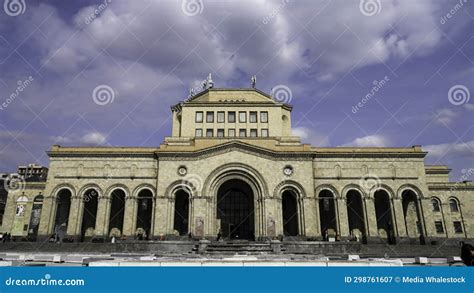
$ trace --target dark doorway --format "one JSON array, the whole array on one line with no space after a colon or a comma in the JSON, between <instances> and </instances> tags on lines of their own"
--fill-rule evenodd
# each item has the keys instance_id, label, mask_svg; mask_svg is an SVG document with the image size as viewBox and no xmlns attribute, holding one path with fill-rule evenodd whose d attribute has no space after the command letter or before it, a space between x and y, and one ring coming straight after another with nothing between
<instances>
[{"instance_id":1,"label":"dark doorway","mask_svg":"<svg viewBox=\"0 0 474 293\"><path fill-rule=\"evenodd\" d=\"M422 222L421 212L417 196L412 190L404 190L402 193L402 202L404 217L405 226L407 235L410 238L418 238L421 244L425 244Z\"/></svg>"},{"instance_id":2,"label":"dark doorway","mask_svg":"<svg viewBox=\"0 0 474 293\"><path fill-rule=\"evenodd\" d=\"M88 189L84 194L84 200L83 215L81 229L81 242L88 238L92 238L95 234L95 230L97 214L98 204L98 195L97 191L93 189Z\"/></svg>"},{"instance_id":3,"label":"dark doorway","mask_svg":"<svg viewBox=\"0 0 474 293\"><path fill-rule=\"evenodd\" d=\"M361 242L366 243L366 238L365 219L363 210L363 200L361 194L356 190L350 190L347 194L347 209L349 225L349 229L351 236L355 239L359 239L359 235Z\"/></svg>"},{"instance_id":4,"label":"dark doorway","mask_svg":"<svg viewBox=\"0 0 474 293\"><path fill-rule=\"evenodd\" d=\"M151 191L147 189L143 189L145 190L140 191L138 195L138 200L136 228L136 236L138 240L145 240L150 238L151 233L151 229L153 206L153 195Z\"/></svg>"},{"instance_id":5,"label":"dark doorway","mask_svg":"<svg viewBox=\"0 0 474 293\"><path fill-rule=\"evenodd\" d=\"M283 191L282 198L282 203L283 225L283 231L285 236L298 236L298 217L297 200L295 194L291 191Z\"/></svg>"},{"instance_id":6,"label":"dark doorway","mask_svg":"<svg viewBox=\"0 0 474 293\"><path fill-rule=\"evenodd\" d=\"M389 195L383 190L377 190L374 194L374 202L376 213L377 227L379 235L387 237L387 242L390 244L395 244L395 236L393 224L392 217L391 205ZM381 231L385 231L383 233L387 235L381 235Z\"/></svg>"},{"instance_id":7,"label":"dark doorway","mask_svg":"<svg viewBox=\"0 0 474 293\"><path fill-rule=\"evenodd\" d=\"M254 240L254 202L252 189L248 184L241 180L236 179L232 179L222 184L218 191L217 213L217 217L221 222L221 232L223 237L229 239L243 239Z\"/></svg>"},{"instance_id":8,"label":"dark doorway","mask_svg":"<svg viewBox=\"0 0 474 293\"><path fill-rule=\"evenodd\" d=\"M67 232L68 223L71 203L71 199L72 193L67 189L63 189L58 192L57 199L56 214L55 218L54 231L61 240Z\"/></svg>"},{"instance_id":9,"label":"dark doorway","mask_svg":"<svg viewBox=\"0 0 474 293\"><path fill-rule=\"evenodd\" d=\"M319 206L320 218L321 232L324 240L328 240L329 237L336 237L337 231L337 222L335 206L335 200L334 196L332 192L328 190L322 190L319 194Z\"/></svg>"},{"instance_id":10,"label":"dark doorway","mask_svg":"<svg viewBox=\"0 0 474 293\"><path fill-rule=\"evenodd\" d=\"M188 234L189 218L189 194L183 190L178 190L175 195L175 202L174 225L174 230L178 231L179 235L183 236Z\"/></svg>"},{"instance_id":11,"label":"dark doorway","mask_svg":"<svg viewBox=\"0 0 474 293\"><path fill-rule=\"evenodd\" d=\"M108 236L110 237L114 236L117 237L122 236L123 232L124 215L125 207L125 197L126 195L124 191L120 189L116 189L112 191L111 198L111 204L109 218L109 223Z\"/></svg>"}]
</instances>

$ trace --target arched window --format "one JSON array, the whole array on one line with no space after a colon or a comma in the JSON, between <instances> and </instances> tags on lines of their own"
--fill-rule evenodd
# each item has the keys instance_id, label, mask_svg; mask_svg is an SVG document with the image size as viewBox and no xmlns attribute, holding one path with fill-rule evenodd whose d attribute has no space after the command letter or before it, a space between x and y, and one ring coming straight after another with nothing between
<instances>
[{"instance_id":1,"label":"arched window","mask_svg":"<svg viewBox=\"0 0 474 293\"><path fill-rule=\"evenodd\" d=\"M439 212L441 211L440 202L437 198L432 198L431 201L432 207L432 211L435 212Z\"/></svg>"},{"instance_id":2,"label":"arched window","mask_svg":"<svg viewBox=\"0 0 474 293\"><path fill-rule=\"evenodd\" d=\"M451 212L459 212L459 208L458 201L456 199L452 198L450 199L449 200L449 204Z\"/></svg>"}]
</instances>

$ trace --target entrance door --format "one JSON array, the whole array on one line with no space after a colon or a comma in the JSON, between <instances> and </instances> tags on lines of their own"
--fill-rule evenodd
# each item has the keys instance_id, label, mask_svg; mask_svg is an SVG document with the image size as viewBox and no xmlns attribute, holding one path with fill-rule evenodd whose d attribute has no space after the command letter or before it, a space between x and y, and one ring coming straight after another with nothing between
<instances>
[{"instance_id":1,"label":"entrance door","mask_svg":"<svg viewBox=\"0 0 474 293\"><path fill-rule=\"evenodd\" d=\"M220 187L218 192L217 213L217 218L220 219L222 236L227 239L243 239L254 240L254 209L253 194L252 190L248 184L241 180L233 179L226 182Z\"/></svg>"}]
</instances>

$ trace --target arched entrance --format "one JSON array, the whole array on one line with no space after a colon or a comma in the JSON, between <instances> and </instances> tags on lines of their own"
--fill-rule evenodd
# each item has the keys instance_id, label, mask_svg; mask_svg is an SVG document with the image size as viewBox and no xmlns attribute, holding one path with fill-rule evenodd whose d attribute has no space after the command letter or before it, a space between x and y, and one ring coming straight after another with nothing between
<instances>
[{"instance_id":1,"label":"arched entrance","mask_svg":"<svg viewBox=\"0 0 474 293\"><path fill-rule=\"evenodd\" d=\"M335 204L335 199L333 193L329 190L324 189L319 194L319 208L321 231L324 240L328 240L330 236L331 237L337 237L337 222Z\"/></svg>"},{"instance_id":2,"label":"arched entrance","mask_svg":"<svg viewBox=\"0 0 474 293\"><path fill-rule=\"evenodd\" d=\"M419 238L421 243L424 244L424 235L423 226L420 207L419 205L418 198L415 192L409 189L402 191L402 202L404 217L406 231L409 238Z\"/></svg>"},{"instance_id":3,"label":"arched entrance","mask_svg":"<svg viewBox=\"0 0 474 293\"><path fill-rule=\"evenodd\" d=\"M385 190L377 190L374 194L374 203L376 215L377 227L378 234L381 238L386 240L389 244L395 244L395 235L393 222L392 218L393 218L391 205L390 198L388 194Z\"/></svg>"},{"instance_id":4,"label":"arched entrance","mask_svg":"<svg viewBox=\"0 0 474 293\"><path fill-rule=\"evenodd\" d=\"M153 210L153 193L147 189L143 189L138 193L137 208L136 229L135 234L138 240L142 240L149 239L151 231L152 216Z\"/></svg>"},{"instance_id":5,"label":"arched entrance","mask_svg":"<svg viewBox=\"0 0 474 293\"><path fill-rule=\"evenodd\" d=\"M98 206L98 192L92 188L85 191L83 200L84 202L82 219L81 230L81 241L92 238L95 234L96 222Z\"/></svg>"},{"instance_id":6,"label":"arched entrance","mask_svg":"<svg viewBox=\"0 0 474 293\"><path fill-rule=\"evenodd\" d=\"M189 194L184 190L181 189L176 192L175 197L175 201L174 224L174 229L178 232L180 236L187 235L189 228Z\"/></svg>"},{"instance_id":7,"label":"arched entrance","mask_svg":"<svg viewBox=\"0 0 474 293\"><path fill-rule=\"evenodd\" d=\"M360 237L362 242L366 244L366 236L365 217L363 205L363 201L362 196L359 191L352 189L347 192L347 210L349 226L350 235L356 239Z\"/></svg>"},{"instance_id":8,"label":"arched entrance","mask_svg":"<svg viewBox=\"0 0 474 293\"><path fill-rule=\"evenodd\" d=\"M125 207L125 199L126 195L124 190L120 189L114 189L111 194L111 204L109 217L109 221L108 236L111 237L113 236L118 237L122 236L123 232L124 215Z\"/></svg>"},{"instance_id":9,"label":"arched entrance","mask_svg":"<svg viewBox=\"0 0 474 293\"><path fill-rule=\"evenodd\" d=\"M56 208L56 212L54 226L54 232L59 240L63 239L67 232L69 216L71 203L71 197L72 195L70 189L62 189L57 193L56 204L57 204Z\"/></svg>"},{"instance_id":10,"label":"arched entrance","mask_svg":"<svg viewBox=\"0 0 474 293\"><path fill-rule=\"evenodd\" d=\"M298 211L297 200L296 196L293 192L289 190L285 190L282 195L282 204L283 226L283 232L284 236L298 236Z\"/></svg>"},{"instance_id":11,"label":"arched entrance","mask_svg":"<svg viewBox=\"0 0 474 293\"><path fill-rule=\"evenodd\" d=\"M217 219L220 220L220 226L222 237L229 239L244 239L255 240L254 213L254 195L252 189L245 181L238 179L230 179L222 184L218 189L217 200Z\"/></svg>"}]
</instances>

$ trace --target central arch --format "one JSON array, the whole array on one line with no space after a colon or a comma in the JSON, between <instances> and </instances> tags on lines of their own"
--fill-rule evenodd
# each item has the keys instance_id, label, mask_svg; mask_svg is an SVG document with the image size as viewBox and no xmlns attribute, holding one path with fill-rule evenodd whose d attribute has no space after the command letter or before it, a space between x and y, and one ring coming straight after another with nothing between
<instances>
[{"instance_id":1,"label":"central arch","mask_svg":"<svg viewBox=\"0 0 474 293\"><path fill-rule=\"evenodd\" d=\"M255 236L255 229L254 220L255 216L254 205L254 195L251 187L244 181L240 179L231 179L226 181L219 187L217 195L217 219L220 220L220 227L223 238L234 239L243 239L254 240Z\"/></svg>"},{"instance_id":2,"label":"central arch","mask_svg":"<svg viewBox=\"0 0 474 293\"><path fill-rule=\"evenodd\" d=\"M255 169L248 165L240 163L227 163L213 170L203 184L202 192L196 196L206 196L208 200L207 210L210 216L212 215L205 225L209 235L217 236L220 229L221 231L220 220L217 213L218 211L219 196L220 190L226 182L234 179L239 180L233 182L239 182L237 186L244 186L248 193L248 187L250 187L251 195L249 204L253 210L252 225L252 229L253 235L251 235L252 239L259 240L266 239L267 235L267 230L265 224L267 219L264 217L265 213L264 211L265 207L264 195L269 194L266 182L261 174Z\"/></svg>"}]
</instances>

